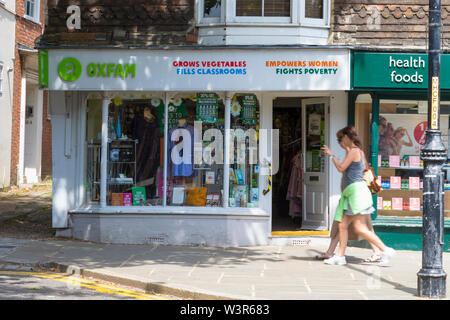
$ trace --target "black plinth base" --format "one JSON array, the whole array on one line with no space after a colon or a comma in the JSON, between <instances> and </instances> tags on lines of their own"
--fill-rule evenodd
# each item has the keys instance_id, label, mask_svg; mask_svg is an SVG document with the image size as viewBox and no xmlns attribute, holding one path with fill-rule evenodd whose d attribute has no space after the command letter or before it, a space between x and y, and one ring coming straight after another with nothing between
<instances>
[{"instance_id":1,"label":"black plinth base","mask_svg":"<svg viewBox=\"0 0 450 320\"><path fill-rule=\"evenodd\" d=\"M423 269L418 272L418 296L421 297L433 298L437 299L446 297L446 273L442 270L425 270Z\"/></svg>"}]
</instances>

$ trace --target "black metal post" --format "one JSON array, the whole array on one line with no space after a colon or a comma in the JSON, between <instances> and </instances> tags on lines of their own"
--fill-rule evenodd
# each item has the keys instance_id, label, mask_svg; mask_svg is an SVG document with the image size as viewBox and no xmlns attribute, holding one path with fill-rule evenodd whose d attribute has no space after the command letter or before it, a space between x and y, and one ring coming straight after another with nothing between
<instances>
[{"instance_id":1,"label":"black metal post","mask_svg":"<svg viewBox=\"0 0 450 320\"><path fill-rule=\"evenodd\" d=\"M426 131L426 141L421 150L421 157L424 163L423 180L423 231L422 268L418 273L418 295L422 297L437 298L444 298L446 294L446 274L443 269L442 260L442 246L444 241L443 188L443 164L447 157L446 149L442 141L439 123L440 110L440 39L441 17L441 0L429 0L429 39L428 62L428 127Z\"/></svg>"}]
</instances>

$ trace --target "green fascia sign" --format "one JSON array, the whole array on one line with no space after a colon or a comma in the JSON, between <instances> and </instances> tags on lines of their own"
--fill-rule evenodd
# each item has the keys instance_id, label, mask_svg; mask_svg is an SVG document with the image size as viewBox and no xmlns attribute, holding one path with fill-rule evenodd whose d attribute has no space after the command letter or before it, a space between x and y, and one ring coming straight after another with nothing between
<instances>
[{"instance_id":1,"label":"green fascia sign","mask_svg":"<svg viewBox=\"0 0 450 320\"><path fill-rule=\"evenodd\" d=\"M398 89L428 89L428 54L382 53L353 52L352 79L352 89L365 88L371 89L375 88ZM450 70L450 55L441 54L441 89L450 89L450 74L442 71Z\"/></svg>"},{"instance_id":2,"label":"green fascia sign","mask_svg":"<svg viewBox=\"0 0 450 320\"><path fill-rule=\"evenodd\" d=\"M38 70L39 78L38 82L40 87L43 88L48 88L48 51L42 50L40 50L38 54Z\"/></svg>"}]
</instances>

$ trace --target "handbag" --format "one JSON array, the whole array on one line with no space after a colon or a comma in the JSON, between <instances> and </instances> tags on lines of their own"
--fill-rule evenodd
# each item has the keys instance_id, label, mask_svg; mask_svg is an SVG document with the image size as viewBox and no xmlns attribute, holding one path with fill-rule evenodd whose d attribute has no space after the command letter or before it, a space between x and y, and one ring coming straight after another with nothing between
<instances>
[{"instance_id":1,"label":"handbag","mask_svg":"<svg viewBox=\"0 0 450 320\"><path fill-rule=\"evenodd\" d=\"M363 175L363 179L367 185L372 195L376 194L381 190L381 186L379 185L376 177L373 168L369 166L369 167L364 170Z\"/></svg>"},{"instance_id":2,"label":"handbag","mask_svg":"<svg viewBox=\"0 0 450 320\"><path fill-rule=\"evenodd\" d=\"M377 178L374 171L373 167L369 166L365 157L363 153L362 152L362 156L364 159L366 169L363 172L363 180L367 185L372 195L377 194L381 189L381 185L379 185Z\"/></svg>"}]
</instances>

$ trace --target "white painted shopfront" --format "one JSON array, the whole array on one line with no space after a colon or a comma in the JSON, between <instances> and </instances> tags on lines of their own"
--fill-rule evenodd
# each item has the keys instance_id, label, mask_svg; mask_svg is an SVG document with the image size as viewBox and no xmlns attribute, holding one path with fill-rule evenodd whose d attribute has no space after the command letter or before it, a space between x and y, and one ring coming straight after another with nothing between
<instances>
[{"instance_id":1,"label":"white painted shopfront","mask_svg":"<svg viewBox=\"0 0 450 320\"><path fill-rule=\"evenodd\" d=\"M328 230L339 198L340 175L319 152L321 144L326 143L342 158L344 154L337 144L334 134L347 124L347 93L350 87L350 55L347 49L315 48L248 48L161 50L54 50L40 52L40 85L49 89L53 134L53 227L59 229L58 234L91 241L121 243L201 244L215 246L236 246L269 244L274 230ZM200 118L200 132L203 142L192 148L201 151L205 163L205 134L209 128L223 134L223 141L217 140L213 154L227 155L235 151L231 138L238 129L256 133L257 162L250 162L245 151L243 163L236 163L224 156L225 163L197 164L180 169L182 173L176 174L175 161L171 158L178 140L171 134L175 129L193 127ZM288 226L282 222L295 217L279 210L278 201L285 201L283 180L289 182L293 154L300 154L302 179L295 190L302 200L294 203L301 226ZM156 144L149 143L147 148L138 148L147 142L140 131L135 130L141 116L146 118L145 127L154 121L159 145L154 154L142 155ZM206 193L207 201L195 204L190 189ZM145 199L127 206L125 199L129 193L131 202L135 200L140 189ZM134 149L129 158L113 158L128 147ZM151 171L145 180L140 178L139 169ZM182 145L189 146L186 137Z\"/></svg>"}]
</instances>

